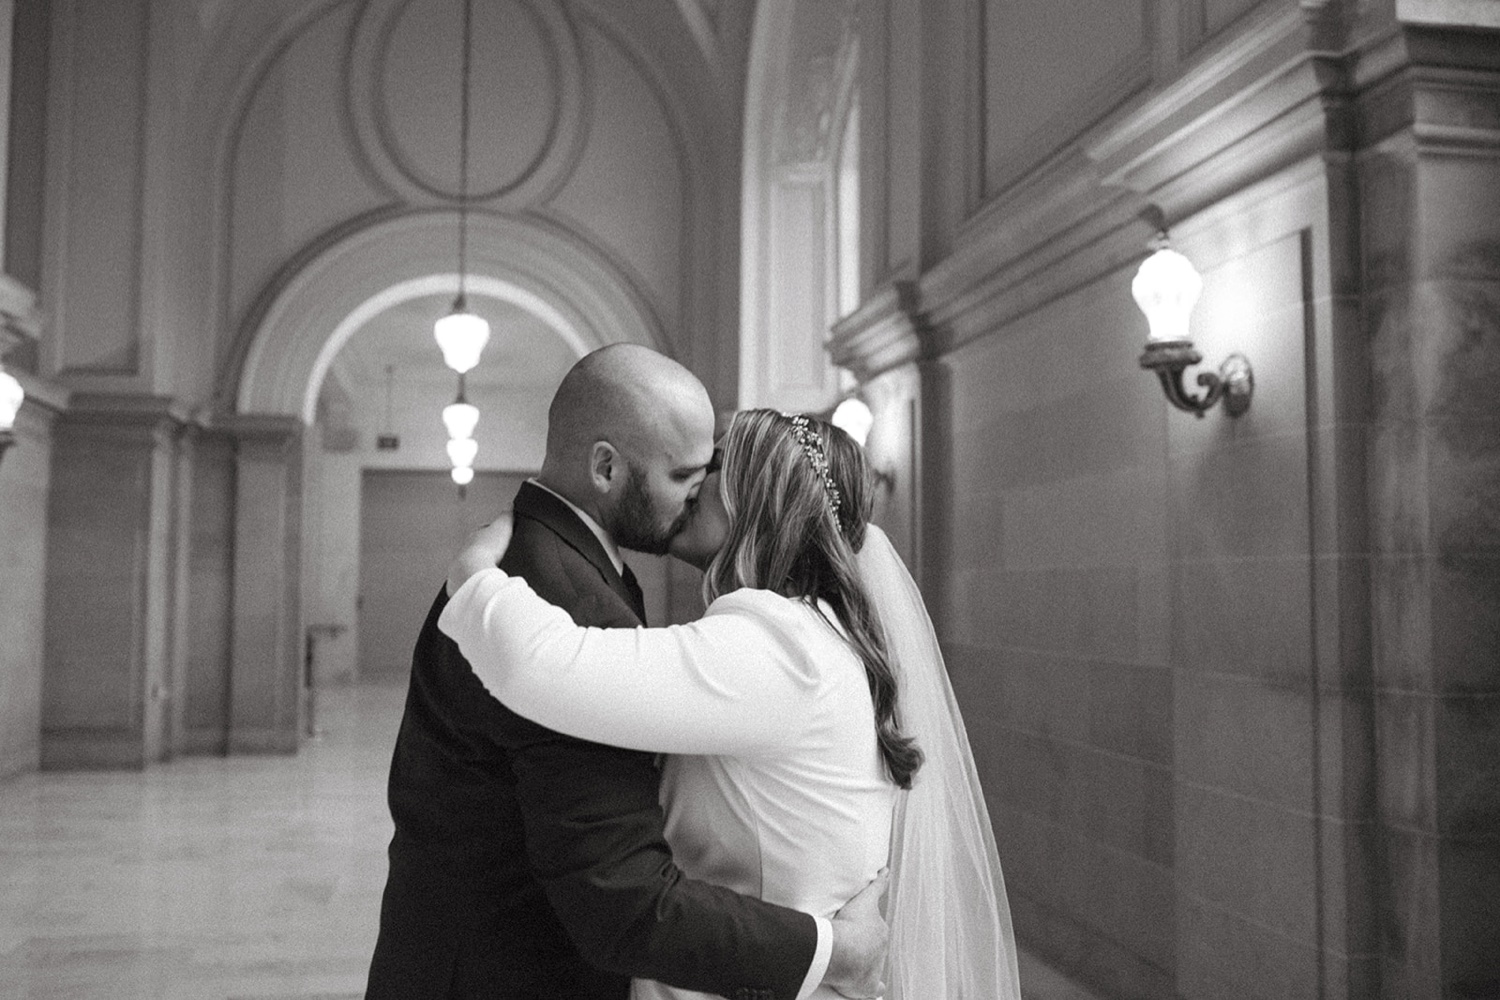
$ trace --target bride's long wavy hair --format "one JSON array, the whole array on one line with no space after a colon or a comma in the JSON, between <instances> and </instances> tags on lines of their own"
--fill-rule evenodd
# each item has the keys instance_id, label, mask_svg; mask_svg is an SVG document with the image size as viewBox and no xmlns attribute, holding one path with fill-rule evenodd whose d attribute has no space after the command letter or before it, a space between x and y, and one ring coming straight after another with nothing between
<instances>
[{"instance_id":1,"label":"bride's long wavy hair","mask_svg":"<svg viewBox=\"0 0 1500 1000\"><path fill-rule=\"evenodd\" d=\"M879 747L889 773L899 787L908 788L924 757L914 740L901 732L897 708L897 688L881 625L861 581L856 561L873 505L873 481L861 447L843 431L820 419L806 416L805 430L819 442L839 498L837 516L831 507L829 489L797 437L793 419L770 409L737 412L723 438L720 488L729 523L727 540L705 571L705 601L743 587L764 589L812 603L827 601L864 666L874 706Z\"/></svg>"}]
</instances>

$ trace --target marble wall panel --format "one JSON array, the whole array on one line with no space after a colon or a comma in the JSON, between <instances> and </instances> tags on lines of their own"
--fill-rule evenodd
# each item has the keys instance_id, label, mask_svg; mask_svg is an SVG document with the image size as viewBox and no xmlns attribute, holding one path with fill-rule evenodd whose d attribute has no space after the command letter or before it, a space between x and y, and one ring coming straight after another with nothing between
<instances>
[{"instance_id":1,"label":"marble wall panel","mask_svg":"<svg viewBox=\"0 0 1500 1000\"><path fill-rule=\"evenodd\" d=\"M1177 913L1179 932L1176 989L1182 997L1222 998L1227 997L1262 1000L1317 996L1319 987L1319 955L1303 938L1293 937L1186 892L1178 900Z\"/></svg>"},{"instance_id":2,"label":"marble wall panel","mask_svg":"<svg viewBox=\"0 0 1500 1000\"><path fill-rule=\"evenodd\" d=\"M1011 891L1010 907L1018 935L1023 935L1030 949L1057 968L1068 970L1069 977L1102 996L1137 997L1173 996L1175 992L1175 979L1171 969L1176 960L1161 964L1145 960L1133 949L1103 935L1069 911L1048 905L1049 898ZM1140 919L1149 920L1169 914L1142 914ZM1023 978L1023 992L1028 985Z\"/></svg>"},{"instance_id":3,"label":"marble wall panel","mask_svg":"<svg viewBox=\"0 0 1500 1000\"><path fill-rule=\"evenodd\" d=\"M1246 921L1271 929L1294 941L1313 942L1316 922L1315 895L1317 868L1315 825L1310 815L1181 781L1177 788L1177 840L1175 849L1177 884L1186 893L1204 899Z\"/></svg>"},{"instance_id":4,"label":"marble wall panel","mask_svg":"<svg viewBox=\"0 0 1500 1000\"><path fill-rule=\"evenodd\" d=\"M59 128L49 128L48 169L58 171L49 205L67 251L52 262L54 269L41 284L51 320L47 345L59 370L130 376L137 373L143 350L136 315L140 302L138 286L142 218L149 5L145 0L125 0L94 9L89 17L60 19L68 28L54 36L53 62L59 66L53 80L69 88L68 114ZM108 150L108 155L93 155L95 150Z\"/></svg>"},{"instance_id":5,"label":"marble wall panel","mask_svg":"<svg viewBox=\"0 0 1500 1000\"><path fill-rule=\"evenodd\" d=\"M689 138L671 107L672 99L619 38L591 24L582 31L584 72L591 77L585 117L589 137L574 169L550 206L588 234L638 278L659 314L675 329L688 284L701 264L690 256L698 245L695 227L713 215L713 207L699 204L694 194Z\"/></svg>"},{"instance_id":6,"label":"marble wall panel","mask_svg":"<svg viewBox=\"0 0 1500 1000\"><path fill-rule=\"evenodd\" d=\"M966 710L980 711L1008 729L1045 739L1057 739L1152 763L1170 765L1172 757L1172 675L1165 668L1073 658L1029 649L1008 648L989 654L966 647L960 656L950 647L949 660L956 692Z\"/></svg>"},{"instance_id":7,"label":"marble wall panel","mask_svg":"<svg viewBox=\"0 0 1500 1000\"><path fill-rule=\"evenodd\" d=\"M235 538L234 549L229 746L232 752L294 752L303 736L304 640L300 583L302 435L296 421L278 420L267 426L249 426L237 433L235 461Z\"/></svg>"},{"instance_id":8,"label":"marble wall panel","mask_svg":"<svg viewBox=\"0 0 1500 1000\"><path fill-rule=\"evenodd\" d=\"M1439 557L1430 567L1430 610L1427 615L1431 630L1431 682L1433 689L1453 694L1491 695L1500 692L1500 560L1469 549Z\"/></svg>"},{"instance_id":9,"label":"marble wall panel","mask_svg":"<svg viewBox=\"0 0 1500 1000\"><path fill-rule=\"evenodd\" d=\"M1440 954L1442 905L1438 839L1434 835L1389 823L1383 819L1379 837L1383 870L1380 933L1382 999L1440 996L1441 959Z\"/></svg>"},{"instance_id":10,"label":"marble wall panel","mask_svg":"<svg viewBox=\"0 0 1500 1000\"><path fill-rule=\"evenodd\" d=\"M179 422L168 402L158 397L85 397L59 420L55 437L49 522L42 763L43 767L138 767L160 759L172 751L176 616L178 531L184 526L179 507Z\"/></svg>"},{"instance_id":11,"label":"marble wall panel","mask_svg":"<svg viewBox=\"0 0 1500 1000\"><path fill-rule=\"evenodd\" d=\"M1141 579L1134 567L1103 566L1030 570L1006 571L996 575L996 585L975 596L971 613L975 628L1002 637L1006 644L1080 656L1134 661L1138 634L1138 601Z\"/></svg>"},{"instance_id":12,"label":"marble wall panel","mask_svg":"<svg viewBox=\"0 0 1500 1000\"><path fill-rule=\"evenodd\" d=\"M1426 693L1391 690L1377 690L1374 701L1376 754L1378 759L1377 788L1381 822L1389 826L1434 836L1437 832L1437 768L1434 696Z\"/></svg>"},{"instance_id":13,"label":"marble wall panel","mask_svg":"<svg viewBox=\"0 0 1500 1000\"><path fill-rule=\"evenodd\" d=\"M1040 402L1034 409L1009 413L993 402L982 403L986 409L964 415L965 430L956 434L954 445L955 488L964 492L1001 483L1008 489L1074 480L1141 467L1159 468L1162 444L1148 429L1159 416L1160 399L1144 405L1142 387L1155 389L1146 376L1127 381L1105 380L1074 396ZM965 366L955 366L955 397L973 375ZM987 417L981 421L978 414L987 411Z\"/></svg>"},{"instance_id":14,"label":"marble wall panel","mask_svg":"<svg viewBox=\"0 0 1500 1000\"><path fill-rule=\"evenodd\" d=\"M1485 836L1474 838L1448 838L1442 846L1438 874L1439 891L1442 899L1441 933L1444 962L1444 980L1450 993L1459 997L1493 995L1500 980L1500 960L1494 943L1500 939L1500 838L1492 825Z\"/></svg>"},{"instance_id":15,"label":"marble wall panel","mask_svg":"<svg viewBox=\"0 0 1500 1000\"><path fill-rule=\"evenodd\" d=\"M1370 560L1366 554L1319 556L1313 560L1312 596L1319 613L1315 623L1314 650L1319 682L1323 687L1369 689L1372 682L1371 667L1372 625L1369 613L1371 582Z\"/></svg>"},{"instance_id":16,"label":"marble wall panel","mask_svg":"<svg viewBox=\"0 0 1500 1000\"><path fill-rule=\"evenodd\" d=\"M1352 823L1325 816L1319 825L1320 855L1318 894L1323 913L1325 964L1342 958L1346 966L1369 965L1378 957L1378 951L1371 945L1376 939L1377 913L1364 897L1371 882L1378 875L1379 855L1375 824L1368 820ZM1336 995L1367 996L1362 993Z\"/></svg>"},{"instance_id":17,"label":"marble wall panel","mask_svg":"<svg viewBox=\"0 0 1500 1000\"><path fill-rule=\"evenodd\" d=\"M1491 852L1500 848L1500 694L1451 695L1438 698L1433 706L1436 762L1434 778L1439 833L1450 840L1482 844Z\"/></svg>"},{"instance_id":18,"label":"marble wall panel","mask_svg":"<svg viewBox=\"0 0 1500 1000\"><path fill-rule=\"evenodd\" d=\"M1193 0L1182 5L1182 46L1185 52L1194 48L1203 41L1212 38L1257 6L1263 4L1266 0Z\"/></svg>"},{"instance_id":19,"label":"marble wall panel","mask_svg":"<svg viewBox=\"0 0 1500 1000\"><path fill-rule=\"evenodd\" d=\"M1169 518L1176 556L1184 560L1225 560L1251 558L1306 558L1308 551L1308 461L1305 437L1301 434L1281 436L1253 436L1190 455L1175 455L1170 462Z\"/></svg>"},{"instance_id":20,"label":"marble wall panel","mask_svg":"<svg viewBox=\"0 0 1500 1000\"><path fill-rule=\"evenodd\" d=\"M1094 474L1005 489L1000 493L996 521L1002 526L1004 564L1014 568L1054 566L1135 565L1159 559L1167 529L1167 507L1160 502L1166 490L1160 464L1142 464L1113 468Z\"/></svg>"},{"instance_id":21,"label":"marble wall panel","mask_svg":"<svg viewBox=\"0 0 1500 1000\"><path fill-rule=\"evenodd\" d=\"M984 191L993 193L1109 111L1146 83L1150 75L1152 4L1143 0L1070 0L1045 6L990 1L983 5L983 41Z\"/></svg>"},{"instance_id":22,"label":"marble wall panel","mask_svg":"<svg viewBox=\"0 0 1500 1000\"><path fill-rule=\"evenodd\" d=\"M1172 863L1172 794L1170 773L1164 768L1061 741L1045 739L982 724L974 728L985 737L996 763L985 775L995 780L988 792L1008 808L1022 808L1091 841L1165 867Z\"/></svg>"},{"instance_id":23,"label":"marble wall panel","mask_svg":"<svg viewBox=\"0 0 1500 1000\"><path fill-rule=\"evenodd\" d=\"M77 426L66 420L58 426L52 477L47 585L48 595L44 729L127 729L140 726L145 670L143 661L145 553L149 544L151 476L154 442L148 437L96 435L91 428Z\"/></svg>"},{"instance_id":24,"label":"marble wall panel","mask_svg":"<svg viewBox=\"0 0 1500 1000\"><path fill-rule=\"evenodd\" d=\"M39 763L42 702L47 519L50 484L51 412L29 404L17 415L16 440L0 460L0 565L6 569L0 575L0 778L35 769Z\"/></svg>"},{"instance_id":25,"label":"marble wall panel","mask_svg":"<svg viewBox=\"0 0 1500 1000\"><path fill-rule=\"evenodd\" d=\"M1208 671L1257 678L1264 682L1292 689L1307 689L1312 675L1309 646L1311 632L1310 567L1305 559L1272 559L1211 560L1181 563L1174 572L1174 626L1171 635L1173 667L1187 672Z\"/></svg>"},{"instance_id":26,"label":"marble wall panel","mask_svg":"<svg viewBox=\"0 0 1500 1000\"><path fill-rule=\"evenodd\" d=\"M184 748L190 752L222 752L226 746L229 717L229 681L233 590L234 488L233 443L226 438L214 435L201 437L196 446L193 467L191 534L189 539L188 648L184 717Z\"/></svg>"},{"instance_id":27,"label":"marble wall panel","mask_svg":"<svg viewBox=\"0 0 1500 1000\"><path fill-rule=\"evenodd\" d=\"M1011 900L1029 900L1046 910L1069 916L1074 947L1083 950L1098 948L1135 955L1135 960L1121 963L1127 967L1137 962L1162 971L1172 965L1174 892L1168 869L1092 839L1036 813L1004 807L991 812ZM1045 952L1071 951L1066 942L1038 939L1037 947ZM1037 914L1035 908L1012 904L1019 922ZM1094 979L1087 970L1081 978ZM1084 960L1084 969L1096 963Z\"/></svg>"},{"instance_id":28,"label":"marble wall panel","mask_svg":"<svg viewBox=\"0 0 1500 1000\"><path fill-rule=\"evenodd\" d=\"M1176 675L1174 716L1177 738L1174 754L1177 779L1237 794L1258 802L1294 810L1309 810L1312 806L1314 777L1309 766L1313 750L1313 710L1304 692L1265 686L1256 680L1232 675L1181 671Z\"/></svg>"}]
</instances>

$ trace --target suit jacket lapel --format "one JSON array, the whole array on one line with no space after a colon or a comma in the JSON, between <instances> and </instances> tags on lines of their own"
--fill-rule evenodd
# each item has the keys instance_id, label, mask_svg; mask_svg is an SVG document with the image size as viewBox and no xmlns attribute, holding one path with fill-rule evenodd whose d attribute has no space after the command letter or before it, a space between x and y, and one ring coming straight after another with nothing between
<instances>
[{"instance_id":1,"label":"suit jacket lapel","mask_svg":"<svg viewBox=\"0 0 1500 1000\"><path fill-rule=\"evenodd\" d=\"M598 570L608 586L615 593L644 620L639 604L594 533L568 505L548 491L529 482L522 484L513 502L513 514L518 517L528 517L547 527L583 556Z\"/></svg>"}]
</instances>

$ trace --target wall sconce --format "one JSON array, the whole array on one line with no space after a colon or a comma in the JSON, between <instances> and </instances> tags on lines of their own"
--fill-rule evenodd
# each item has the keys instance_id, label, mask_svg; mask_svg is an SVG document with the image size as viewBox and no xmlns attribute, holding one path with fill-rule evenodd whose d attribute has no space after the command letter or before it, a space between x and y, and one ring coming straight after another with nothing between
<instances>
[{"instance_id":1,"label":"wall sconce","mask_svg":"<svg viewBox=\"0 0 1500 1000\"><path fill-rule=\"evenodd\" d=\"M1171 405L1200 417L1222 400L1227 413L1234 418L1248 411L1253 391L1253 373L1248 359L1238 353L1228 356L1217 373L1199 372L1196 383L1207 391L1201 396L1189 395L1182 381L1185 369L1202 361L1202 355L1194 348L1188 329L1188 318L1202 290L1202 279L1188 259L1172 249L1165 230L1160 231L1150 245L1154 252L1142 263L1132 283L1132 295L1149 322L1149 335L1139 365L1156 373Z\"/></svg>"},{"instance_id":2,"label":"wall sconce","mask_svg":"<svg viewBox=\"0 0 1500 1000\"><path fill-rule=\"evenodd\" d=\"M846 432L863 450L874 422L874 417L868 405L862 400L856 397L848 397L836 406L830 418L830 423ZM872 473L877 487L882 487L889 491L894 490L895 480L894 472L887 468L876 467L872 461Z\"/></svg>"},{"instance_id":3,"label":"wall sconce","mask_svg":"<svg viewBox=\"0 0 1500 1000\"><path fill-rule=\"evenodd\" d=\"M15 439L14 426L19 409L25 398L25 394L19 382L1 367L0 370L0 459Z\"/></svg>"}]
</instances>

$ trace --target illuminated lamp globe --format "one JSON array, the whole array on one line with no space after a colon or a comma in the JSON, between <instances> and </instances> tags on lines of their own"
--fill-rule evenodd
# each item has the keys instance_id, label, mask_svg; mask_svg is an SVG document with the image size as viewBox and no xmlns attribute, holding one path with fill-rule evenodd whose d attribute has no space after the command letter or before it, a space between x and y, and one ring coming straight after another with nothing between
<instances>
[{"instance_id":1,"label":"illuminated lamp globe","mask_svg":"<svg viewBox=\"0 0 1500 1000\"><path fill-rule=\"evenodd\" d=\"M480 415L477 406L462 401L450 404L444 408L442 417L450 438L456 440L467 439L473 436Z\"/></svg>"},{"instance_id":2,"label":"illuminated lamp globe","mask_svg":"<svg viewBox=\"0 0 1500 1000\"><path fill-rule=\"evenodd\" d=\"M831 418L833 425L843 430L862 447L866 444L874 421L873 415L868 405L860 399L852 397L841 402L835 409Z\"/></svg>"},{"instance_id":3,"label":"illuminated lamp globe","mask_svg":"<svg viewBox=\"0 0 1500 1000\"><path fill-rule=\"evenodd\" d=\"M477 365L480 355L490 336L490 327L486 320L465 310L460 301L456 302L453 312L439 319L434 326L434 335L442 351L445 363L458 374L465 374Z\"/></svg>"},{"instance_id":4,"label":"illuminated lamp globe","mask_svg":"<svg viewBox=\"0 0 1500 1000\"><path fill-rule=\"evenodd\" d=\"M447 452L453 467L472 467L478 451L478 443L471 438L449 440L447 444Z\"/></svg>"},{"instance_id":5,"label":"illuminated lamp globe","mask_svg":"<svg viewBox=\"0 0 1500 1000\"><path fill-rule=\"evenodd\" d=\"M1132 283L1132 295L1149 322L1148 343L1190 342L1188 319L1202 291L1202 279L1188 259L1161 242L1155 252L1142 263Z\"/></svg>"},{"instance_id":6,"label":"illuminated lamp globe","mask_svg":"<svg viewBox=\"0 0 1500 1000\"><path fill-rule=\"evenodd\" d=\"M0 432L7 432L12 430L20 407L25 398L25 394L19 382L10 374L0 368Z\"/></svg>"}]
</instances>

